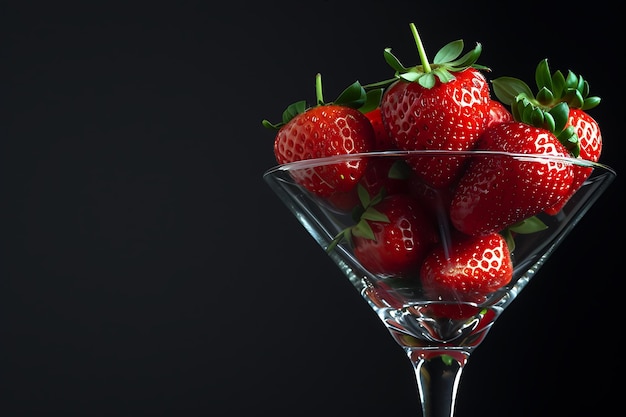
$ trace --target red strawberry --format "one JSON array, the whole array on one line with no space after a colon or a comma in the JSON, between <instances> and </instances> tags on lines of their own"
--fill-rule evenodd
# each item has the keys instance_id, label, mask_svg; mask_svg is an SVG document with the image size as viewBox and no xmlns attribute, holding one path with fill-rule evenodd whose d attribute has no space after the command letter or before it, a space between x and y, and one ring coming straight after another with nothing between
<instances>
[{"instance_id":1,"label":"red strawberry","mask_svg":"<svg viewBox=\"0 0 626 417\"><path fill-rule=\"evenodd\" d=\"M512 260L505 239L497 233L493 233L483 236L473 237L455 233L448 248L443 245L437 246L425 259L421 267L420 276L423 288L430 299L449 300L473 301L495 291L510 282L513 272Z\"/></svg>"},{"instance_id":2,"label":"red strawberry","mask_svg":"<svg viewBox=\"0 0 626 417\"><path fill-rule=\"evenodd\" d=\"M456 187L450 210L450 217L453 225L459 230L470 235L484 235L500 231L514 224L530 217L552 206L566 196L573 179L573 172L571 164L560 162L548 162L542 163L518 160L508 157L481 156L474 156ZM509 122L492 126L482 135L478 148L486 150L533 154L542 154L562 157L566 157L570 154L552 133L544 129L531 126L521 122Z\"/></svg>"},{"instance_id":3,"label":"red strawberry","mask_svg":"<svg viewBox=\"0 0 626 417\"><path fill-rule=\"evenodd\" d=\"M359 90L363 98L355 103L343 103L338 101L331 103L324 103L322 98L318 96L318 104L307 109L304 102L295 103L287 108L283 116L283 122L275 125L263 120L264 126L278 129L274 144L274 152L277 162L281 164L302 160L371 151L374 144L374 130L368 118L355 108L364 101L365 90L356 82L348 89ZM361 178L366 168L366 161L360 160L321 166L292 172L293 178L310 191L321 196L326 197L338 192L342 192L352 189ZM316 78L318 95L321 94L321 78L319 73Z\"/></svg>"},{"instance_id":4,"label":"red strawberry","mask_svg":"<svg viewBox=\"0 0 626 417\"><path fill-rule=\"evenodd\" d=\"M421 60L421 65L406 69L390 52L388 48L385 52L387 60L396 71L398 79L384 92L381 102L382 117L389 134L401 150L467 150L472 148L486 127L489 114L490 91L485 76L478 70L487 68L474 64L482 51L480 43L469 53L459 58L464 45L462 40L449 43L436 55L432 67L425 56L420 38L412 25ZM455 158L417 158L408 160L414 169L426 182L435 187L449 186L457 177L463 161Z\"/></svg>"},{"instance_id":5,"label":"red strawberry","mask_svg":"<svg viewBox=\"0 0 626 417\"><path fill-rule=\"evenodd\" d=\"M375 135L375 143L372 149L378 151L393 150L398 149L394 142L389 135L383 123L381 111L380 107L375 108L375 109L365 113L365 115L370 121L374 129Z\"/></svg>"},{"instance_id":6,"label":"red strawberry","mask_svg":"<svg viewBox=\"0 0 626 417\"><path fill-rule=\"evenodd\" d=\"M543 59L537 66L535 72L535 79L538 91L536 95L526 83L521 80L510 77L503 77L493 80L495 94L504 103L511 104L515 119L525 121L536 119L537 114L549 112L552 116L564 113L566 118L564 126L556 126L553 130L559 139L568 149L572 157L580 158L589 161L598 162L602 148L602 138L598 124L592 117L587 114L587 110L594 108L600 103L600 98L596 96L589 96L589 85L587 81L570 71L565 75L560 71L551 72L547 60ZM575 178L571 186L568 196L562 199L554 206L546 209L546 213L554 215L559 212L569 199L578 189L591 173L591 168L579 166L574 166ZM528 111L531 106L534 107L532 112Z\"/></svg>"},{"instance_id":7,"label":"red strawberry","mask_svg":"<svg viewBox=\"0 0 626 417\"><path fill-rule=\"evenodd\" d=\"M422 261L437 239L436 232L431 219L424 211L417 201L406 194L395 194L384 197L380 202L375 201L367 207L366 213L358 224L349 230L353 245L354 255L368 271L386 276L403 277L417 276Z\"/></svg>"},{"instance_id":8,"label":"red strawberry","mask_svg":"<svg viewBox=\"0 0 626 417\"><path fill-rule=\"evenodd\" d=\"M602 149L602 137L598 122L583 110L576 108L570 108L569 117L568 122L575 130L579 140L580 151L579 154L579 158L589 161L598 162L600 157Z\"/></svg>"},{"instance_id":9,"label":"red strawberry","mask_svg":"<svg viewBox=\"0 0 626 417\"><path fill-rule=\"evenodd\" d=\"M505 122L513 121L513 117L511 113L505 105L500 102L496 100L490 100L488 108L488 119L486 125L486 127Z\"/></svg>"},{"instance_id":10,"label":"red strawberry","mask_svg":"<svg viewBox=\"0 0 626 417\"><path fill-rule=\"evenodd\" d=\"M579 154L579 158L589 161L596 162L599 160L602 149L602 138L599 126L597 122L583 110L575 108L571 108L569 112L569 125L574 128L578 137L580 149ZM582 184L591 174L593 168L580 166L574 166L574 179L571 186L569 195L554 206L545 210L546 213L554 215L560 211L574 193L579 189Z\"/></svg>"},{"instance_id":11,"label":"red strawberry","mask_svg":"<svg viewBox=\"0 0 626 417\"><path fill-rule=\"evenodd\" d=\"M324 105L311 108L305 112L295 117L279 130L277 135L274 148L277 161L281 164L294 161L338 155L365 152L370 151L374 138L373 131L367 119L364 115L357 110L343 106L335 105ZM321 166L297 172L297 179L304 187L321 196L328 196L336 192L346 191L354 187L363 174L366 164L362 161L353 161L344 163Z\"/></svg>"}]
</instances>

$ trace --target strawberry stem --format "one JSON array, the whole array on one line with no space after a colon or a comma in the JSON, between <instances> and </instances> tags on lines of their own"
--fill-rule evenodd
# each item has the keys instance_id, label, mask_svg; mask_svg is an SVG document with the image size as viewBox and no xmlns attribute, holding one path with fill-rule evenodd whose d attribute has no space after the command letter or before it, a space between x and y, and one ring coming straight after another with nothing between
<instances>
[{"instance_id":1,"label":"strawberry stem","mask_svg":"<svg viewBox=\"0 0 626 417\"><path fill-rule=\"evenodd\" d=\"M321 73L317 73L316 76L316 81L315 85L316 89L316 97L317 103L318 105L322 105L324 104L323 93L321 77Z\"/></svg>"},{"instance_id":2,"label":"strawberry stem","mask_svg":"<svg viewBox=\"0 0 626 417\"><path fill-rule=\"evenodd\" d=\"M418 32L414 23L410 23L410 28L412 33L415 40L423 70L424 73L427 73L431 72L431 67L420 37Z\"/></svg>"}]
</instances>

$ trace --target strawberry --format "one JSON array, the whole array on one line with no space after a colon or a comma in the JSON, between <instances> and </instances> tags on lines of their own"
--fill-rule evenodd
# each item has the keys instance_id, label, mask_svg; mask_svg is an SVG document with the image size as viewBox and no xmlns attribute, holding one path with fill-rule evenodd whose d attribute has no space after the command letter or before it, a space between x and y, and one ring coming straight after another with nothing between
<instances>
[{"instance_id":1,"label":"strawberry","mask_svg":"<svg viewBox=\"0 0 626 417\"><path fill-rule=\"evenodd\" d=\"M394 141L392 140L387 131L382 119L382 115L380 107L376 107L376 108L364 114L370 121L374 129L375 135L375 143L373 149L379 151L392 150L396 150L397 148Z\"/></svg>"},{"instance_id":2,"label":"strawberry","mask_svg":"<svg viewBox=\"0 0 626 417\"><path fill-rule=\"evenodd\" d=\"M570 108L568 124L574 128L579 140L579 145L580 149L579 154L579 158L587 161L598 162L602 151L602 137L598 122L586 112L578 108Z\"/></svg>"},{"instance_id":3,"label":"strawberry","mask_svg":"<svg viewBox=\"0 0 626 417\"><path fill-rule=\"evenodd\" d=\"M321 77L318 73L316 79L317 105L308 108L303 100L293 104L287 108L283 114L283 122L276 124L272 124L266 120L262 121L265 127L277 129L274 145L274 152L277 162L281 164L302 160L348 154L367 152L374 148L375 134L369 119L357 108L365 102L366 92L357 82L344 91L335 102L325 103L322 96ZM325 197L352 189L362 176L366 167L366 161L360 160L321 166L291 173L303 187L320 196Z\"/></svg>"},{"instance_id":4,"label":"strawberry","mask_svg":"<svg viewBox=\"0 0 626 417\"><path fill-rule=\"evenodd\" d=\"M422 260L437 240L437 235L432 220L416 200L407 194L395 194L386 196L382 193L371 199L362 187L359 194L361 198L363 209L360 215L355 216L357 223L339 233L326 250L331 251L339 241L347 240L352 244L354 255L369 272L390 277L400 277L405 278L417 276Z\"/></svg>"},{"instance_id":5,"label":"strawberry","mask_svg":"<svg viewBox=\"0 0 626 417\"><path fill-rule=\"evenodd\" d=\"M480 156L476 155L471 161L456 187L450 208L451 223L460 231L470 235L485 235L503 230L507 227L533 216L557 203L567 195L574 176L572 165L564 162L548 162L542 163L523 161L507 157ZM485 131L478 145L479 149L515 153L544 154L548 156L566 157L570 154L551 131L521 122L513 121L492 126Z\"/></svg>"},{"instance_id":6,"label":"strawberry","mask_svg":"<svg viewBox=\"0 0 626 417\"><path fill-rule=\"evenodd\" d=\"M420 271L420 277L423 288L429 299L475 301L509 283L512 278L513 266L509 250L504 238L499 233L492 233L482 236L468 236L458 233L453 233L451 244L447 247L442 244L437 246L425 258Z\"/></svg>"},{"instance_id":7,"label":"strawberry","mask_svg":"<svg viewBox=\"0 0 626 417\"><path fill-rule=\"evenodd\" d=\"M388 221L368 221L372 234L361 235L353 233L354 255L368 271L378 274L399 277L417 276L422 260L437 239L436 233L431 219L416 200L405 194L396 194L385 197L375 208L386 217Z\"/></svg>"},{"instance_id":8,"label":"strawberry","mask_svg":"<svg viewBox=\"0 0 626 417\"><path fill-rule=\"evenodd\" d=\"M519 101L520 97L526 100L536 108L542 111L549 111L564 103L568 105L568 122L564 129L565 135L559 136L560 140L567 146L572 157L594 162L599 160L602 148L602 138L598 123L586 112L590 109L595 108L600 102L600 98L596 96L589 96L589 83L569 70L566 77L561 71L551 72L546 58L537 65L535 72L535 79L538 91L536 95L526 83L518 79L510 77L501 77L493 80L494 92L505 103L514 104ZM590 167L574 166L575 178L571 185L569 195L553 207L546 209L546 213L554 215L559 212L569 199L589 176L592 170Z\"/></svg>"},{"instance_id":9,"label":"strawberry","mask_svg":"<svg viewBox=\"0 0 626 417\"><path fill-rule=\"evenodd\" d=\"M511 121L513 120L513 116L506 106L500 102L496 100L490 100L488 107L488 119L485 127L489 127L495 124Z\"/></svg>"},{"instance_id":10,"label":"strawberry","mask_svg":"<svg viewBox=\"0 0 626 417\"><path fill-rule=\"evenodd\" d=\"M582 110L577 108L571 108L569 112L569 125L574 128L579 140L579 158L585 160L595 162L599 160L602 148L602 137L598 123L589 114ZM569 195L554 206L544 211L547 213L553 215L557 214L569 200L572 195L576 192L587 178L591 175L592 167L574 166L575 177L570 188Z\"/></svg>"},{"instance_id":11,"label":"strawberry","mask_svg":"<svg viewBox=\"0 0 626 417\"><path fill-rule=\"evenodd\" d=\"M407 69L391 53L389 47L385 51L385 59L396 71L396 79L385 91L381 100L382 117L388 132L398 148L405 150L471 150L480 136L485 129L489 115L490 91L485 77L479 70L488 68L475 64L483 48L479 44L470 52L459 58L463 48L463 41L459 40L446 45L436 55L431 65L428 60L415 26L411 24L422 64ZM449 185L458 177L463 160L455 158L442 158L438 159L416 157L409 160L416 172L427 182L437 188Z\"/></svg>"}]
</instances>

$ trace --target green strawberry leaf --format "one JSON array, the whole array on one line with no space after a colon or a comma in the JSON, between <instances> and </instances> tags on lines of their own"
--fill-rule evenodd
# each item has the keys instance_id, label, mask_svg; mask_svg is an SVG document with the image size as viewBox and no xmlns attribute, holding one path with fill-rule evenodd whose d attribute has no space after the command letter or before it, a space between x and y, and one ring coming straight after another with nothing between
<instances>
[{"instance_id":1,"label":"green strawberry leaf","mask_svg":"<svg viewBox=\"0 0 626 417\"><path fill-rule=\"evenodd\" d=\"M355 223L353 226L349 226L338 233L327 247L326 252L331 252L340 242L345 240L352 243L352 236L357 236L372 240L376 239L374 233L368 221L375 221L388 223L390 221L388 217L373 207L385 198L386 192L384 188L375 196L371 197L365 188L361 184L357 184L357 191L359 198L361 204L353 210L352 217Z\"/></svg>"},{"instance_id":2,"label":"green strawberry leaf","mask_svg":"<svg viewBox=\"0 0 626 417\"><path fill-rule=\"evenodd\" d=\"M383 187L382 187L379 193L372 198L367 207L368 208L376 205L382 201L386 195L386 189Z\"/></svg>"},{"instance_id":3,"label":"green strawberry leaf","mask_svg":"<svg viewBox=\"0 0 626 417\"><path fill-rule=\"evenodd\" d=\"M408 179L411 175L413 171L406 161L402 160L396 160L392 165L389 170L388 174L388 178L404 180L402 179Z\"/></svg>"},{"instance_id":4,"label":"green strawberry leaf","mask_svg":"<svg viewBox=\"0 0 626 417\"><path fill-rule=\"evenodd\" d=\"M544 88L552 91L553 90L561 92L564 84L564 78L560 72L555 73L554 80L555 82L553 86L553 76L551 75L547 60L548 59L542 59L537 66L535 72L535 80L536 84L539 89Z\"/></svg>"},{"instance_id":5,"label":"green strawberry leaf","mask_svg":"<svg viewBox=\"0 0 626 417\"><path fill-rule=\"evenodd\" d=\"M536 96L537 100L541 103L549 103L553 102L555 97L554 96L553 92L549 89L545 87L543 87L537 94Z\"/></svg>"},{"instance_id":6,"label":"green strawberry leaf","mask_svg":"<svg viewBox=\"0 0 626 417\"><path fill-rule=\"evenodd\" d=\"M444 67L436 67L431 73L426 75L434 74L442 83L445 83L451 81L455 79L454 75L452 75L448 69Z\"/></svg>"},{"instance_id":7,"label":"green strawberry leaf","mask_svg":"<svg viewBox=\"0 0 626 417\"><path fill-rule=\"evenodd\" d=\"M284 111L282 115L282 121L278 123L274 124L265 119L262 122L263 126L267 128L278 130L279 129L296 115L302 113L306 110L307 106L306 101L298 101L288 106Z\"/></svg>"},{"instance_id":8,"label":"green strawberry leaf","mask_svg":"<svg viewBox=\"0 0 626 417\"><path fill-rule=\"evenodd\" d=\"M361 219L365 219L366 220L383 222L387 223L390 221L388 217L383 213L377 210L373 207L368 207L363 213L361 217Z\"/></svg>"},{"instance_id":9,"label":"green strawberry leaf","mask_svg":"<svg viewBox=\"0 0 626 417\"><path fill-rule=\"evenodd\" d=\"M565 128L568 123L569 113L569 108L568 104L564 102L560 102L550 109L548 113L554 118L554 123L555 123L553 131L556 132L561 132Z\"/></svg>"},{"instance_id":10,"label":"green strawberry leaf","mask_svg":"<svg viewBox=\"0 0 626 417\"><path fill-rule=\"evenodd\" d=\"M576 158L580 156L580 141L575 129L573 126L569 126L556 135L558 139L572 155L572 156Z\"/></svg>"},{"instance_id":11,"label":"green strawberry leaf","mask_svg":"<svg viewBox=\"0 0 626 417\"><path fill-rule=\"evenodd\" d=\"M339 243L344 240L350 242L352 241L352 229L350 228L346 228L337 234L333 239L326 249L327 254L328 253L332 252Z\"/></svg>"},{"instance_id":12,"label":"green strawberry leaf","mask_svg":"<svg viewBox=\"0 0 626 417\"><path fill-rule=\"evenodd\" d=\"M506 105L512 106L520 96L527 98L533 98L533 93L530 87L523 81L512 77L503 76L492 80L493 91L499 101Z\"/></svg>"},{"instance_id":13,"label":"green strawberry leaf","mask_svg":"<svg viewBox=\"0 0 626 417\"><path fill-rule=\"evenodd\" d=\"M359 108L363 106L367 101L367 93L358 81L356 81L351 85L344 90L333 103L337 105L341 105L354 108Z\"/></svg>"},{"instance_id":14,"label":"green strawberry leaf","mask_svg":"<svg viewBox=\"0 0 626 417\"><path fill-rule=\"evenodd\" d=\"M510 252L511 252L512 254L515 249L515 242L513 234L508 228L504 229L500 233L503 237L507 245Z\"/></svg>"},{"instance_id":15,"label":"green strawberry leaf","mask_svg":"<svg viewBox=\"0 0 626 417\"><path fill-rule=\"evenodd\" d=\"M365 208L369 207L371 202L370 196L369 194L363 185L359 183L357 186L357 194L359 198L361 205Z\"/></svg>"},{"instance_id":16,"label":"green strawberry leaf","mask_svg":"<svg viewBox=\"0 0 626 417\"><path fill-rule=\"evenodd\" d=\"M482 45L479 43L477 43L474 49L473 49L460 58L456 60L448 62L447 65L452 68L454 68L458 71L471 67L476 67L476 62L482 52ZM489 69L486 67L480 66L481 69ZM462 46L462 40L461 43Z\"/></svg>"},{"instance_id":17,"label":"green strawberry leaf","mask_svg":"<svg viewBox=\"0 0 626 417\"><path fill-rule=\"evenodd\" d=\"M379 107L384 90L383 88L374 88L376 89L367 90L365 103L357 109L363 113L367 113L374 110Z\"/></svg>"},{"instance_id":18,"label":"green strawberry leaf","mask_svg":"<svg viewBox=\"0 0 626 417\"><path fill-rule=\"evenodd\" d=\"M304 101L299 101L288 106L282 115L282 123L284 124L291 120L296 115L304 112L307 108L306 101L302 100Z\"/></svg>"},{"instance_id":19,"label":"green strawberry leaf","mask_svg":"<svg viewBox=\"0 0 626 417\"><path fill-rule=\"evenodd\" d=\"M439 50L436 54L433 60L433 64L444 64L449 63L455 60L459 57L462 52L464 48L464 40L457 40L449 43Z\"/></svg>"},{"instance_id":20,"label":"green strawberry leaf","mask_svg":"<svg viewBox=\"0 0 626 417\"><path fill-rule=\"evenodd\" d=\"M436 83L435 75L433 72L429 72L431 73L424 74L416 80L423 87L429 89L433 87Z\"/></svg>"},{"instance_id":21,"label":"green strawberry leaf","mask_svg":"<svg viewBox=\"0 0 626 417\"><path fill-rule=\"evenodd\" d=\"M548 227L543 221L536 216L531 217L509 226L499 233L504 237L510 252L514 251L516 246L514 238L516 234L529 234L539 232L547 229Z\"/></svg>"},{"instance_id":22,"label":"green strawberry leaf","mask_svg":"<svg viewBox=\"0 0 626 417\"><path fill-rule=\"evenodd\" d=\"M586 110L591 109L595 107L600 103L601 99L599 97L593 96L595 97L586 97L581 108L581 110Z\"/></svg>"},{"instance_id":23,"label":"green strawberry leaf","mask_svg":"<svg viewBox=\"0 0 626 417\"><path fill-rule=\"evenodd\" d=\"M375 239L375 235L368 222L364 218L351 228L352 235L368 239L373 240Z\"/></svg>"},{"instance_id":24,"label":"green strawberry leaf","mask_svg":"<svg viewBox=\"0 0 626 417\"><path fill-rule=\"evenodd\" d=\"M402 64L396 56L391 52L391 48L385 48L383 54L384 58L388 65L398 73L403 73L409 71L409 68L403 66Z\"/></svg>"},{"instance_id":25,"label":"green strawberry leaf","mask_svg":"<svg viewBox=\"0 0 626 417\"><path fill-rule=\"evenodd\" d=\"M520 234L529 234L545 230L549 227L544 222L538 218L539 217L534 216L523 220L513 225L508 227L509 231Z\"/></svg>"},{"instance_id":26,"label":"green strawberry leaf","mask_svg":"<svg viewBox=\"0 0 626 417\"><path fill-rule=\"evenodd\" d=\"M357 81L352 84L342 91L338 97L334 102L325 102L323 94L321 73L317 73L315 79L316 105L321 105L334 104L359 109L363 107L368 101L368 94L365 88ZM303 113L310 108L304 100L300 100L288 106L283 113L281 122L277 123L272 123L267 120L262 120L262 125L267 128L278 130L297 115ZM372 100L376 100L376 92L372 92ZM380 97L377 98L380 102Z\"/></svg>"}]
</instances>

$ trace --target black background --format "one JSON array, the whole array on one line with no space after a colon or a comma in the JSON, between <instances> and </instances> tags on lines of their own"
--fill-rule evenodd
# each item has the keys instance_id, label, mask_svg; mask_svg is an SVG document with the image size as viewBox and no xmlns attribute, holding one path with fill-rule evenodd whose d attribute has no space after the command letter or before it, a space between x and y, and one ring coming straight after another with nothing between
<instances>
[{"instance_id":1,"label":"black background","mask_svg":"<svg viewBox=\"0 0 626 417\"><path fill-rule=\"evenodd\" d=\"M226 2L217 9L207 2L103 3L14 2L2 5L2 103L1 171L3 219L0 288L0 416L88 416L325 415L331 412L350 416L421 415L410 362L355 291L262 181L261 174L273 164L273 134L260 125L264 117L276 122L287 105L300 99L314 100L314 73L322 72L326 98L332 98L356 79L366 84L392 76L381 53L388 46L406 65L418 63L408 23L415 22L430 55L450 40L464 39L468 48L482 42L481 63L492 68L491 78L507 74L533 82L534 68L545 57L553 68L581 73L604 102L590 113L599 121L605 141L602 161L623 172L621 145L623 71L614 67L625 34L616 7L600 0L580 6L494 2ZM497 323L465 369L458 401L457 417L546 415L546 405L563 415L598 415L618 404L617 385L604 371L618 378L621 362L616 338L620 324L621 263L613 240L623 234L621 191L620 176Z\"/></svg>"}]
</instances>

